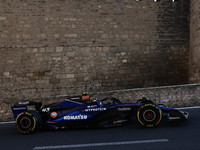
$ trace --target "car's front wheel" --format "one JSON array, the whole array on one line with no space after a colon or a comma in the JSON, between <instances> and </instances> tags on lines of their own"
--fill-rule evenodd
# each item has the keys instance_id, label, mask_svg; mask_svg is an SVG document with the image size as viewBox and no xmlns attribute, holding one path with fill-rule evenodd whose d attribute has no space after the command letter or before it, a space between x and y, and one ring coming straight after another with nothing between
<instances>
[{"instance_id":1,"label":"car's front wheel","mask_svg":"<svg viewBox=\"0 0 200 150\"><path fill-rule=\"evenodd\" d=\"M137 118L140 124L146 127L153 127L159 124L161 120L162 116L162 113L160 108L154 104L150 103L147 103L143 105L138 108L137 114Z\"/></svg>"}]
</instances>

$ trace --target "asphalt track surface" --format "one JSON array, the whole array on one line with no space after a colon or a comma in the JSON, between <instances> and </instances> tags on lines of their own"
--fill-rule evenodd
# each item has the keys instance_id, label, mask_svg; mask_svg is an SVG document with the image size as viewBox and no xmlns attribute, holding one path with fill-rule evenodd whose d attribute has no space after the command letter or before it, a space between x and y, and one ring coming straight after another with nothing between
<instances>
[{"instance_id":1,"label":"asphalt track surface","mask_svg":"<svg viewBox=\"0 0 200 150\"><path fill-rule=\"evenodd\" d=\"M165 118L162 121L157 127L153 128L144 128L138 123L136 119L130 124L125 124L119 127L106 128L102 129L78 129L49 131L45 131L41 130L33 134L25 135L18 132L16 128L14 123L0 123L0 150L36 150L38 149L45 150L43 149L54 150L103 150L155 150L159 149L166 150L172 149L173 150L200 150L200 108L193 108L184 110L190 113L188 121L177 123L167 122Z\"/></svg>"}]
</instances>

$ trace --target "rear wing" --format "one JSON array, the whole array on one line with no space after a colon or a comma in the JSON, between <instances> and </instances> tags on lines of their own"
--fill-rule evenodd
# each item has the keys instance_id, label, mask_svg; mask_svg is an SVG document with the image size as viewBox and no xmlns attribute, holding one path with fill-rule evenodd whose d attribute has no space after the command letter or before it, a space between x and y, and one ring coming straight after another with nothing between
<instances>
[{"instance_id":1,"label":"rear wing","mask_svg":"<svg viewBox=\"0 0 200 150\"><path fill-rule=\"evenodd\" d=\"M39 111L42 105L42 102L35 102L31 101L27 101L25 102L19 102L15 103L13 107L11 107L12 111L13 111L14 117L15 118L22 112L27 111L27 106L35 106L36 111Z\"/></svg>"}]
</instances>

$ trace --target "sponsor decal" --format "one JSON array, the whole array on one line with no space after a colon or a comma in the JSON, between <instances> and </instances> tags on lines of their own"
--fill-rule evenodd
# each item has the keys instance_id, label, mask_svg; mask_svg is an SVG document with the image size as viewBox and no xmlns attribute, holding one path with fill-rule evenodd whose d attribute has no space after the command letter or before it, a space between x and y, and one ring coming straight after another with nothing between
<instances>
[{"instance_id":1,"label":"sponsor decal","mask_svg":"<svg viewBox=\"0 0 200 150\"><path fill-rule=\"evenodd\" d=\"M153 127L155 125L146 125L146 127Z\"/></svg>"},{"instance_id":2,"label":"sponsor decal","mask_svg":"<svg viewBox=\"0 0 200 150\"><path fill-rule=\"evenodd\" d=\"M19 105L28 105L29 103L29 101L25 102L18 102Z\"/></svg>"},{"instance_id":3,"label":"sponsor decal","mask_svg":"<svg viewBox=\"0 0 200 150\"><path fill-rule=\"evenodd\" d=\"M71 98L71 100L79 100L81 98L79 97L75 97Z\"/></svg>"},{"instance_id":4,"label":"sponsor decal","mask_svg":"<svg viewBox=\"0 0 200 150\"><path fill-rule=\"evenodd\" d=\"M141 108L149 106L155 107L157 110L158 108L154 106L156 105L152 104L146 104L141 107Z\"/></svg>"},{"instance_id":5,"label":"sponsor decal","mask_svg":"<svg viewBox=\"0 0 200 150\"><path fill-rule=\"evenodd\" d=\"M126 120L117 120L116 123L122 123L128 121Z\"/></svg>"},{"instance_id":6,"label":"sponsor decal","mask_svg":"<svg viewBox=\"0 0 200 150\"><path fill-rule=\"evenodd\" d=\"M88 116L87 115L83 115L79 114L79 115L65 116L64 115L64 120L83 120L87 119Z\"/></svg>"},{"instance_id":7,"label":"sponsor decal","mask_svg":"<svg viewBox=\"0 0 200 150\"><path fill-rule=\"evenodd\" d=\"M27 112L24 113L30 116L31 116L33 115Z\"/></svg>"},{"instance_id":8,"label":"sponsor decal","mask_svg":"<svg viewBox=\"0 0 200 150\"><path fill-rule=\"evenodd\" d=\"M57 117L57 113L56 112L52 112L50 116L53 118L56 118Z\"/></svg>"},{"instance_id":9,"label":"sponsor decal","mask_svg":"<svg viewBox=\"0 0 200 150\"><path fill-rule=\"evenodd\" d=\"M180 119L180 117L169 117L170 120L175 120Z\"/></svg>"},{"instance_id":10,"label":"sponsor decal","mask_svg":"<svg viewBox=\"0 0 200 150\"><path fill-rule=\"evenodd\" d=\"M85 109L85 112L96 111L106 111L106 108L93 108L89 109Z\"/></svg>"},{"instance_id":11,"label":"sponsor decal","mask_svg":"<svg viewBox=\"0 0 200 150\"><path fill-rule=\"evenodd\" d=\"M121 107L123 108L118 108L118 111L128 111L132 109L129 107Z\"/></svg>"},{"instance_id":12,"label":"sponsor decal","mask_svg":"<svg viewBox=\"0 0 200 150\"><path fill-rule=\"evenodd\" d=\"M96 105L91 105L87 106L87 108L96 108L98 106Z\"/></svg>"},{"instance_id":13,"label":"sponsor decal","mask_svg":"<svg viewBox=\"0 0 200 150\"><path fill-rule=\"evenodd\" d=\"M16 108L13 108L13 110L25 110L27 108L25 107L20 107Z\"/></svg>"},{"instance_id":14,"label":"sponsor decal","mask_svg":"<svg viewBox=\"0 0 200 150\"><path fill-rule=\"evenodd\" d=\"M43 107L42 112L49 112L50 110L50 108L44 108Z\"/></svg>"}]
</instances>

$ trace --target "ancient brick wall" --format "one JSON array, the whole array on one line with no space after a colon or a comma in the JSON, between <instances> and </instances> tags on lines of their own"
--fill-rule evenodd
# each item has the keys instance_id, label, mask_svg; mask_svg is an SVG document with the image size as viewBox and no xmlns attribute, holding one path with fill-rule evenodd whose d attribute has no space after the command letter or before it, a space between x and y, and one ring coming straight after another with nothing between
<instances>
[{"instance_id":1,"label":"ancient brick wall","mask_svg":"<svg viewBox=\"0 0 200 150\"><path fill-rule=\"evenodd\" d=\"M38 100L58 95L72 95L84 91L93 92L124 89L177 84L183 84L188 82L189 20L189 0L180 0L174 3L169 0L162 0L158 2L151 0L145 0L138 2L134 0L33 0L2 0L0 3L0 102L24 100Z\"/></svg>"}]
</instances>

